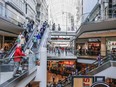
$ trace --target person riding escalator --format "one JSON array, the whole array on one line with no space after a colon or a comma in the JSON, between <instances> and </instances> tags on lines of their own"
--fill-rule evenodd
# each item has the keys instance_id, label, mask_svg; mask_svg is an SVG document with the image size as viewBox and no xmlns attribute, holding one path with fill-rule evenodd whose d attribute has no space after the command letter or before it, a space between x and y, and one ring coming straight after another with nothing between
<instances>
[{"instance_id":1,"label":"person riding escalator","mask_svg":"<svg viewBox=\"0 0 116 87\"><path fill-rule=\"evenodd\" d=\"M21 68L22 57L26 55L23 53L21 45L18 44L15 51L14 56L14 64L15 68L13 74L14 77L16 74L20 74L21 72L22 71L18 69Z\"/></svg>"}]
</instances>

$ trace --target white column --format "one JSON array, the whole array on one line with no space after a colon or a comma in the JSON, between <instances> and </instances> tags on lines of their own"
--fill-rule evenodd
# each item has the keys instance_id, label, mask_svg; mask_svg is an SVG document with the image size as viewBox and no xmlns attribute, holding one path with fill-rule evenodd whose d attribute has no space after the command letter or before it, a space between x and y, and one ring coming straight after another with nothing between
<instances>
[{"instance_id":1,"label":"white column","mask_svg":"<svg viewBox=\"0 0 116 87\"><path fill-rule=\"evenodd\" d=\"M47 51L45 47L42 47L40 50L40 56L41 60L40 58L40 64L41 68L39 69L42 70L38 73L40 73L40 79L41 83L40 81L40 87L46 87L47 79Z\"/></svg>"},{"instance_id":2,"label":"white column","mask_svg":"<svg viewBox=\"0 0 116 87\"><path fill-rule=\"evenodd\" d=\"M49 30L47 27L46 31L45 31L41 41L40 47L41 46L39 49L39 54L40 62L40 66L37 66L37 72L36 76L35 81L40 81L40 87L46 87L47 81L47 50L46 46L47 42L47 39L49 35Z\"/></svg>"},{"instance_id":3,"label":"white column","mask_svg":"<svg viewBox=\"0 0 116 87\"><path fill-rule=\"evenodd\" d=\"M36 76L35 81L40 81L40 87L46 87L47 79L47 49L45 47L41 47L39 52L40 62L40 66L37 66L37 72Z\"/></svg>"}]
</instances>

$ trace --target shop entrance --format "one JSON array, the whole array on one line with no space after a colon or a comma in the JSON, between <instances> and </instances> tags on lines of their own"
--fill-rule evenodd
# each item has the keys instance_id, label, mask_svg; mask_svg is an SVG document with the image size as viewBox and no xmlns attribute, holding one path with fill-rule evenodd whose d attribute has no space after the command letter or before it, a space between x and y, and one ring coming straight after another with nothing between
<instances>
[{"instance_id":1,"label":"shop entrance","mask_svg":"<svg viewBox=\"0 0 116 87\"><path fill-rule=\"evenodd\" d=\"M87 51L88 55L94 56L98 56L96 55L100 54L100 50L101 48L100 44L102 43L99 42L88 42L88 53Z\"/></svg>"}]
</instances>

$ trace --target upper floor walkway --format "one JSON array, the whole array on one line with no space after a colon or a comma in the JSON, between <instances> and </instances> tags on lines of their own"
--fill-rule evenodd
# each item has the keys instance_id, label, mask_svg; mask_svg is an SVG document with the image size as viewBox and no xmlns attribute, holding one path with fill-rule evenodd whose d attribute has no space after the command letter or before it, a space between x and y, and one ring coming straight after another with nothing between
<instances>
[{"instance_id":1,"label":"upper floor walkway","mask_svg":"<svg viewBox=\"0 0 116 87\"><path fill-rule=\"evenodd\" d=\"M51 53L52 52L49 53L48 51L47 56L48 58L46 59L51 60L74 60L78 58L72 53L70 52L60 52L59 54L55 52Z\"/></svg>"}]
</instances>

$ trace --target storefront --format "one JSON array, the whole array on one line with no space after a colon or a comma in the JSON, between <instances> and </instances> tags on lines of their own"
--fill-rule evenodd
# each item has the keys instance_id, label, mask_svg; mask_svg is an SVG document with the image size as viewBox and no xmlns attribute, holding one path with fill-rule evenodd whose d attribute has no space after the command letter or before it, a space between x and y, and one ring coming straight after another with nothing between
<instances>
[{"instance_id":1,"label":"storefront","mask_svg":"<svg viewBox=\"0 0 116 87\"><path fill-rule=\"evenodd\" d=\"M9 51L12 47L14 44L16 40L16 38L14 37L9 37L5 36L4 39L4 51Z\"/></svg>"},{"instance_id":2,"label":"storefront","mask_svg":"<svg viewBox=\"0 0 116 87\"><path fill-rule=\"evenodd\" d=\"M106 41L107 50L107 53L116 52L116 37L110 37L106 39L107 43Z\"/></svg>"},{"instance_id":3,"label":"storefront","mask_svg":"<svg viewBox=\"0 0 116 87\"><path fill-rule=\"evenodd\" d=\"M99 53L100 55L101 43L100 39L96 38L94 39L89 39L88 42L88 53L87 51L88 55L97 56Z\"/></svg>"},{"instance_id":4,"label":"storefront","mask_svg":"<svg viewBox=\"0 0 116 87\"><path fill-rule=\"evenodd\" d=\"M76 42L76 49L78 49L80 54L80 55L84 55L97 56L99 53L100 55L101 47L101 38L92 38L90 39L79 39L77 44Z\"/></svg>"},{"instance_id":5,"label":"storefront","mask_svg":"<svg viewBox=\"0 0 116 87\"><path fill-rule=\"evenodd\" d=\"M75 71L76 67L76 60L67 60L69 61L65 60L67 61L50 61L46 62L48 63L48 67L47 65L49 71L53 73L60 74L60 75L64 75L68 76L70 74L74 71Z\"/></svg>"}]
</instances>

